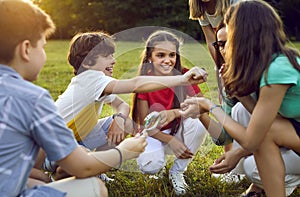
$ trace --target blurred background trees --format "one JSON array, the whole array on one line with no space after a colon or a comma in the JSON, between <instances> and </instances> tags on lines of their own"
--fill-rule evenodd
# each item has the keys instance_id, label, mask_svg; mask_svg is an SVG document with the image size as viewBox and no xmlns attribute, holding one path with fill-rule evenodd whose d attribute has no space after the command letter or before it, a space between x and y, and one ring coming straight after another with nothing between
<instances>
[{"instance_id":1,"label":"blurred background trees","mask_svg":"<svg viewBox=\"0 0 300 197\"><path fill-rule=\"evenodd\" d=\"M112 34L131 28L143 26L161 26L175 29L185 33L200 41L204 41L204 38L198 22L189 19L189 11L188 0L162 0L158 1L136 0L63 0L32 0L41 6L52 18L57 26L57 31L53 38L60 39L68 39L73 36L76 32L99 30L104 30ZM285 26L285 30L290 39L294 41L296 40L300 41L300 0L268 0L268 2L276 8L281 16Z\"/></svg>"}]
</instances>

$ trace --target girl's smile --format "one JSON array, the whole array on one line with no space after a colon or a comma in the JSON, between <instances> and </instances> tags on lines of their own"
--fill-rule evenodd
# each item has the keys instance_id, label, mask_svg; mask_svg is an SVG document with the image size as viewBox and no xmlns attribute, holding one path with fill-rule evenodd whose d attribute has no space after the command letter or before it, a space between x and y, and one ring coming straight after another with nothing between
<instances>
[{"instance_id":1,"label":"girl's smile","mask_svg":"<svg viewBox=\"0 0 300 197\"><path fill-rule=\"evenodd\" d=\"M158 76L160 76L164 75L164 76L168 75L172 75L172 71L175 65L176 61L176 56L177 58L176 51L176 45L173 43L168 41L164 41L157 44L155 46L151 54L150 60L153 64L154 68L154 74Z\"/></svg>"}]
</instances>

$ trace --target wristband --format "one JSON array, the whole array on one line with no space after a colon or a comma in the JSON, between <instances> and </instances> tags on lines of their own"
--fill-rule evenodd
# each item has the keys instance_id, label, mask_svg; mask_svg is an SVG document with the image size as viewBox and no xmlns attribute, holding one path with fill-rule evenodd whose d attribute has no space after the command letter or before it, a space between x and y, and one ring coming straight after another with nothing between
<instances>
[{"instance_id":1,"label":"wristband","mask_svg":"<svg viewBox=\"0 0 300 197\"><path fill-rule=\"evenodd\" d=\"M112 148L116 150L117 150L119 154L120 160L119 159L119 164L117 169L121 169L119 168L121 167L123 158L122 159L122 154L120 149L116 147Z\"/></svg>"},{"instance_id":2,"label":"wristband","mask_svg":"<svg viewBox=\"0 0 300 197\"><path fill-rule=\"evenodd\" d=\"M222 106L214 104L209 110L210 113L212 113L213 109L217 108L218 107L222 108L220 107Z\"/></svg>"},{"instance_id":3,"label":"wristband","mask_svg":"<svg viewBox=\"0 0 300 197\"><path fill-rule=\"evenodd\" d=\"M121 113L115 113L117 114L113 114L112 118L115 119L116 116L121 117L124 121L124 125L125 123L127 118L125 117L126 116Z\"/></svg>"}]
</instances>

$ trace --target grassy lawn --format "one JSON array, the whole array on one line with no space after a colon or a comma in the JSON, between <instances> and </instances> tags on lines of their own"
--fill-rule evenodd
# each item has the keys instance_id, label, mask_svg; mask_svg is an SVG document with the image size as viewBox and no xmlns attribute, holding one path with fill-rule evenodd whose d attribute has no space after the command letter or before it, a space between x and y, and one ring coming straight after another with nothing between
<instances>
[{"instance_id":1,"label":"grassy lawn","mask_svg":"<svg viewBox=\"0 0 300 197\"><path fill-rule=\"evenodd\" d=\"M245 180L237 184L225 184L216 179L212 178L208 168L213 162L223 151L222 147L215 146L208 136L206 140L185 173L187 182L190 189L188 196L207 196L211 197L220 196L238 196L249 186L249 182ZM160 179L154 179L139 172L135 160L125 162L122 166L121 170L108 172L107 175L116 180L114 182L107 184L111 196L175 196L169 183L167 173ZM50 40L46 46L47 62L38 79L35 83L49 90L54 100L64 91L73 75L72 67L67 64L67 56L69 41L62 41ZM217 84L213 64L205 45L197 43L189 43L183 45L181 54L183 63L187 68L196 65L205 68L209 74L208 80L205 84L201 84L200 87L205 96L217 101ZM143 49L143 43L123 42L117 42L116 54L115 55L117 62L114 68L114 77L119 79L126 78L130 78L136 75L137 68L140 61L140 54ZM114 113L109 107L105 106L101 116L106 116ZM125 94L120 96L131 104L131 94ZM291 196L300 196L300 189L299 189ZM300 43L292 43L299 49L300 49ZM172 165L170 161L167 166L167 170Z\"/></svg>"}]
</instances>

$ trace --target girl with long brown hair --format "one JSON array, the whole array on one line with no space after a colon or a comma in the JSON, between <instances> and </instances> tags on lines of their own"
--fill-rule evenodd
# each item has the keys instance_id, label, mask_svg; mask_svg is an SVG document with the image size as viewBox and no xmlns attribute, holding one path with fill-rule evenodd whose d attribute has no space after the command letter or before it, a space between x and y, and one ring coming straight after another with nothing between
<instances>
[{"instance_id":1,"label":"girl with long brown hair","mask_svg":"<svg viewBox=\"0 0 300 197\"><path fill-rule=\"evenodd\" d=\"M300 83L300 57L299 52L287 46L287 39L283 29L283 25L279 16L274 9L266 2L259 0L252 0L248 1L242 1L230 7L225 16L226 29L228 33L228 39L225 46L226 50L224 73L223 75L224 85L228 95L233 96L246 96L253 92L258 92L258 99L253 111L248 127L244 127L233 120L217 105L205 98L189 99L182 104L183 110L182 115L189 116L199 113L210 112L223 126L228 133L245 149L253 153L266 194L273 197L286 195L284 182L285 172L285 165L281 156L280 147L284 147L292 150L299 155L300 155ZM299 175L300 169L297 170Z\"/></svg>"},{"instance_id":2,"label":"girl with long brown hair","mask_svg":"<svg viewBox=\"0 0 300 197\"><path fill-rule=\"evenodd\" d=\"M144 173L149 174L155 174L165 167L166 163L166 158L165 149L166 151L169 147L176 157L172 166L169 171L169 178L174 188L176 194L185 194L187 191L187 186L183 174L193 157L204 140L206 133L205 129L199 120L190 118L184 119L179 115L180 104L188 96L202 96L200 89L197 85L190 86L177 86L174 88L167 88L157 91L146 93L139 93L134 96L132 119L139 125L143 125L143 121L147 114L154 111L159 112L161 119L159 129L151 132L147 138L148 145L144 153L137 159L140 170ZM180 53L179 49L180 41L176 35L166 30L158 30L151 34L146 42L145 50L142 55L142 60L139 74L149 76L175 76L189 71L181 65Z\"/></svg>"}]
</instances>

